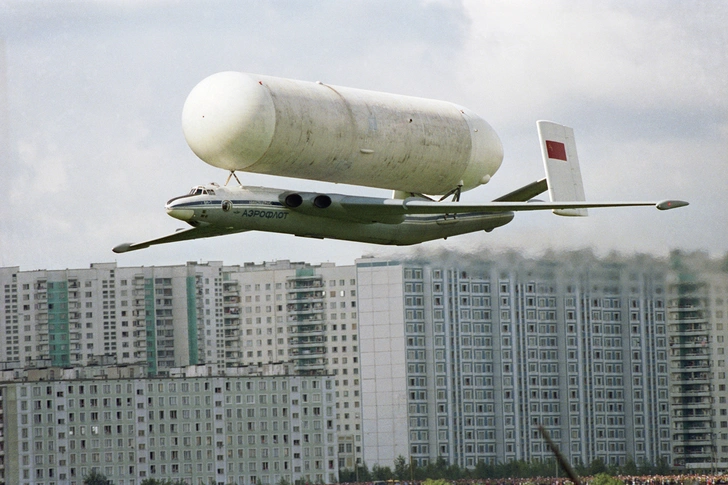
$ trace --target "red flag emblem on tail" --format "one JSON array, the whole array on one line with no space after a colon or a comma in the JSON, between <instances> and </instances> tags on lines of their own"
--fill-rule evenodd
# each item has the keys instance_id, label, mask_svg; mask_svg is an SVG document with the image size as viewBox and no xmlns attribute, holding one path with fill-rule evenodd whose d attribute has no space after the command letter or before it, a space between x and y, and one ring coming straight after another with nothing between
<instances>
[{"instance_id":1,"label":"red flag emblem on tail","mask_svg":"<svg viewBox=\"0 0 728 485\"><path fill-rule=\"evenodd\" d=\"M548 157L551 159L556 159L560 160L567 161L566 151L564 143L554 141L546 140L546 145Z\"/></svg>"}]
</instances>

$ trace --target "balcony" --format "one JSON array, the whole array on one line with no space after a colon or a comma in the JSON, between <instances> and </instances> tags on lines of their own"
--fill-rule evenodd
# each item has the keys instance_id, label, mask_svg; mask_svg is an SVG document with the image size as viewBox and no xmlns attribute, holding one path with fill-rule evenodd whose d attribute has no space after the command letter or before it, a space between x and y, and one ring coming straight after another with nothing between
<instances>
[{"instance_id":1,"label":"balcony","mask_svg":"<svg viewBox=\"0 0 728 485\"><path fill-rule=\"evenodd\" d=\"M674 322L669 324L670 332L674 332L674 333L691 335L692 334L700 335L707 334L710 329L708 322L694 323L690 323L682 321L678 323Z\"/></svg>"},{"instance_id":2,"label":"balcony","mask_svg":"<svg viewBox=\"0 0 728 485\"><path fill-rule=\"evenodd\" d=\"M288 339L289 346L321 345L325 340L323 336L303 336L299 337L292 337Z\"/></svg>"},{"instance_id":3,"label":"balcony","mask_svg":"<svg viewBox=\"0 0 728 485\"><path fill-rule=\"evenodd\" d=\"M237 317L229 317L227 315L224 319L224 326L227 327L239 327L241 322L241 319Z\"/></svg>"},{"instance_id":4,"label":"balcony","mask_svg":"<svg viewBox=\"0 0 728 485\"><path fill-rule=\"evenodd\" d=\"M325 368L325 358L300 358L295 360L295 366L298 368L311 368L315 367L320 368Z\"/></svg>"},{"instance_id":5,"label":"balcony","mask_svg":"<svg viewBox=\"0 0 728 485\"><path fill-rule=\"evenodd\" d=\"M681 347L698 347L705 346L709 344L709 340L708 336L686 336L682 335L680 336L674 336L669 339L670 346Z\"/></svg>"},{"instance_id":6,"label":"balcony","mask_svg":"<svg viewBox=\"0 0 728 485\"><path fill-rule=\"evenodd\" d=\"M693 409L711 409L712 403L711 405L709 397L674 397L672 406L675 410L684 408Z\"/></svg>"},{"instance_id":7,"label":"balcony","mask_svg":"<svg viewBox=\"0 0 728 485\"><path fill-rule=\"evenodd\" d=\"M325 332L325 325L321 324L301 324L297 325L293 325L289 326L289 333L302 334L306 334L321 333Z\"/></svg>"},{"instance_id":8,"label":"balcony","mask_svg":"<svg viewBox=\"0 0 728 485\"><path fill-rule=\"evenodd\" d=\"M323 313L324 309L323 303L318 303L306 301L304 304L304 302L288 304L286 309L290 314L299 315L310 314Z\"/></svg>"},{"instance_id":9,"label":"balcony","mask_svg":"<svg viewBox=\"0 0 728 485\"><path fill-rule=\"evenodd\" d=\"M324 322L324 316L321 312L321 314L313 314L309 316L301 315L288 315L287 322L295 324L304 324L309 323L314 324L317 322Z\"/></svg>"},{"instance_id":10,"label":"balcony","mask_svg":"<svg viewBox=\"0 0 728 485\"><path fill-rule=\"evenodd\" d=\"M694 384L701 383L698 381L709 381L709 376L708 372L704 372L687 370L681 373L673 372L673 380L680 381L686 381Z\"/></svg>"},{"instance_id":11,"label":"balcony","mask_svg":"<svg viewBox=\"0 0 728 485\"><path fill-rule=\"evenodd\" d=\"M672 347L670 354L673 357L683 357L687 358L696 357L708 357L710 353L707 345L700 345L702 346L688 347Z\"/></svg>"},{"instance_id":12,"label":"balcony","mask_svg":"<svg viewBox=\"0 0 728 485\"><path fill-rule=\"evenodd\" d=\"M286 289L295 291L299 290L303 290L315 288L323 288L324 286L322 277L320 276L310 275L312 276L298 276L294 278L288 279L286 283Z\"/></svg>"},{"instance_id":13,"label":"balcony","mask_svg":"<svg viewBox=\"0 0 728 485\"><path fill-rule=\"evenodd\" d=\"M239 285L237 281L229 281L223 283L223 291L224 295L227 294L231 294L238 293L239 291Z\"/></svg>"},{"instance_id":14,"label":"balcony","mask_svg":"<svg viewBox=\"0 0 728 485\"><path fill-rule=\"evenodd\" d=\"M302 289L295 293L288 293L287 297L287 301L294 301L318 302L322 302L325 296L324 291L314 291L307 289Z\"/></svg>"},{"instance_id":15,"label":"balcony","mask_svg":"<svg viewBox=\"0 0 728 485\"><path fill-rule=\"evenodd\" d=\"M681 423L685 425L685 429L691 429L690 424L703 423L710 420L710 414L708 409L686 409L684 410L677 410L673 416L673 422L675 423L677 430L681 428L677 425Z\"/></svg>"},{"instance_id":16,"label":"balcony","mask_svg":"<svg viewBox=\"0 0 728 485\"><path fill-rule=\"evenodd\" d=\"M287 354L290 356L299 356L318 355L322 355L326 353L326 347L314 347L312 348L301 349L297 348L289 349Z\"/></svg>"}]
</instances>

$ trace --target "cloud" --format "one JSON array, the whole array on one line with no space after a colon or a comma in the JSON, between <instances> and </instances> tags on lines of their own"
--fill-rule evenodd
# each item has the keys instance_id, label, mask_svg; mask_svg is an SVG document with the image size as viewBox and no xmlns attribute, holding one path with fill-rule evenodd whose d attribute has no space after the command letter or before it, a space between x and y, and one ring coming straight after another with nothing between
<instances>
[{"instance_id":1,"label":"cloud","mask_svg":"<svg viewBox=\"0 0 728 485\"><path fill-rule=\"evenodd\" d=\"M462 70L463 75L475 80L480 85L496 89L502 102L496 107L516 118L525 110L568 112L590 110L608 104L614 109L634 111L664 110L665 105L676 111L710 107L717 112L726 107L726 75L728 71L724 49L726 34L722 22L726 17L726 8L686 10L657 2L648 2L652 8L646 9L639 4L620 2L486 2L468 1L465 5L473 23L462 59L471 63Z\"/></svg>"},{"instance_id":2,"label":"cloud","mask_svg":"<svg viewBox=\"0 0 728 485\"><path fill-rule=\"evenodd\" d=\"M188 260L256 261L282 259L350 263L363 253L387 254L390 248L354 243L311 240L279 235L253 233L153 248L121 257L109 252L115 244L167 234L181 225L164 214L163 202L199 183L223 182L226 174L199 161L186 146L180 127L181 108L194 84L215 72L232 69L454 101L477 111L498 130L507 152L503 168L487 186L463 195L469 201L491 199L543 176L534 121L546 118L574 125L588 197L601 200L679 197L692 201L691 207L667 213L639 210L594 212L588 220L567 220L546 214L519 214L513 223L490 234L477 234L424 244L423 248L478 248L488 245L536 250L555 247L637 250L664 253L672 247L728 251L722 228L728 227L728 214L720 201L725 193L728 153L728 78L726 8L721 2L661 3L547 1L350 1L316 2L117 2L5 2L0 5L0 32L7 44L9 153L0 154L6 188L0 211L0 264L32 268L77 266L116 259L122 264L174 264ZM242 174L245 184L313 190L385 194L381 191L288 179Z\"/></svg>"}]
</instances>

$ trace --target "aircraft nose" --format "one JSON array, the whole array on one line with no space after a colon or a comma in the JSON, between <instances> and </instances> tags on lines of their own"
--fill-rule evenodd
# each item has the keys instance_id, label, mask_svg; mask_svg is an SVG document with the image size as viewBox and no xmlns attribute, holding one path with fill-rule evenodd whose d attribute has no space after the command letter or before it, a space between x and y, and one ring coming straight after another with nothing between
<instances>
[{"instance_id":1,"label":"aircraft nose","mask_svg":"<svg viewBox=\"0 0 728 485\"><path fill-rule=\"evenodd\" d=\"M194 215L194 210L182 208L178 206L177 201L171 199L165 206L167 213L172 217L186 222L191 220Z\"/></svg>"}]
</instances>

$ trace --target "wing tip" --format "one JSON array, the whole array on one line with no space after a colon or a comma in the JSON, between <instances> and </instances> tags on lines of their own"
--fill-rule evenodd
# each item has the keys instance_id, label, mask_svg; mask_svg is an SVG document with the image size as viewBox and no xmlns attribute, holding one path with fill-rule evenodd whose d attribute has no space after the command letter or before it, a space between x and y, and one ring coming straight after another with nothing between
<instances>
[{"instance_id":1,"label":"wing tip","mask_svg":"<svg viewBox=\"0 0 728 485\"><path fill-rule=\"evenodd\" d=\"M681 207L687 206L690 204L686 201L678 200L668 200L660 202L655 206L659 210L669 210Z\"/></svg>"},{"instance_id":2,"label":"wing tip","mask_svg":"<svg viewBox=\"0 0 728 485\"><path fill-rule=\"evenodd\" d=\"M112 250L113 252L118 254L120 253L124 253L130 251L132 243L124 243L114 247Z\"/></svg>"},{"instance_id":3,"label":"wing tip","mask_svg":"<svg viewBox=\"0 0 728 485\"><path fill-rule=\"evenodd\" d=\"M124 243L114 247L112 250L113 252L118 254L136 250L143 249L149 247L149 244L131 243Z\"/></svg>"}]
</instances>

